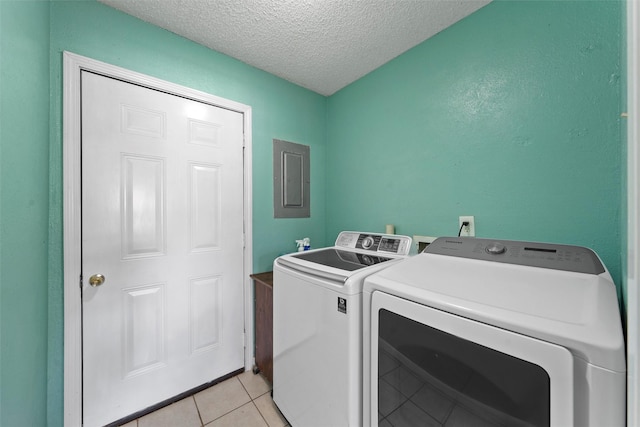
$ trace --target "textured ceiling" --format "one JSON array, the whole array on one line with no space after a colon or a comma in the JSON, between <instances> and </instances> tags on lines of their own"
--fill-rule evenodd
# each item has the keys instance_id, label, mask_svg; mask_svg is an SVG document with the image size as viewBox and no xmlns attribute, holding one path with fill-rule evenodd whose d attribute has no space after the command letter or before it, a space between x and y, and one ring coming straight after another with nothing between
<instances>
[{"instance_id":1,"label":"textured ceiling","mask_svg":"<svg viewBox=\"0 0 640 427\"><path fill-rule=\"evenodd\" d=\"M330 95L487 4L490 0L459 1L455 0L188 0L98 0L103 3L294 83L324 95Z\"/></svg>"}]
</instances>

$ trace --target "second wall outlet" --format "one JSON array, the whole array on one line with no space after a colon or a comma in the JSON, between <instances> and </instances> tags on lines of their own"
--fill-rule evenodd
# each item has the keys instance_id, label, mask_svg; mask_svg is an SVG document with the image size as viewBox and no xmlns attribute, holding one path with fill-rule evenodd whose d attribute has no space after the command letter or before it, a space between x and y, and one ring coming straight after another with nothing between
<instances>
[{"instance_id":1,"label":"second wall outlet","mask_svg":"<svg viewBox=\"0 0 640 427\"><path fill-rule=\"evenodd\" d=\"M413 237L413 241L416 247L417 252L420 253L430 244L435 240L436 240L436 237L414 235Z\"/></svg>"},{"instance_id":2,"label":"second wall outlet","mask_svg":"<svg viewBox=\"0 0 640 427\"><path fill-rule=\"evenodd\" d=\"M459 216L459 222L460 236L468 236L472 237L475 236L475 223L474 216ZM470 223L466 226L463 226L464 221Z\"/></svg>"}]
</instances>

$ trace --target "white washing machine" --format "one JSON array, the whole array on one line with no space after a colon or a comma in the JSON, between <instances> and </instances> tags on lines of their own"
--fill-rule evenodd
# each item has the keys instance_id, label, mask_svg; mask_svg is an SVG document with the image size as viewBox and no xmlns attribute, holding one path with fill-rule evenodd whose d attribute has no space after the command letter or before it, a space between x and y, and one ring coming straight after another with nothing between
<instances>
[{"instance_id":1,"label":"white washing machine","mask_svg":"<svg viewBox=\"0 0 640 427\"><path fill-rule=\"evenodd\" d=\"M575 246L466 238L439 238L422 253L368 277L363 290L364 352L363 420L365 426L434 425L459 426L625 426L625 360L623 334L615 286L610 275L596 254L589 249Z\"/></svg>"},{"instance_id":2,"label":"white washing machine","mask_svg":"<svg viewBox=\"0 0 640 427\"><path fill-rule=\"evenodd\" d=\"M407 257L411 248L411 238L405 236L355 232L341 232L333 247L300 252L279 257L274 262L273 325L273 400L292 427L331 426L362 426L362 289L364 278Z\"/></svg>"}]
</instances>

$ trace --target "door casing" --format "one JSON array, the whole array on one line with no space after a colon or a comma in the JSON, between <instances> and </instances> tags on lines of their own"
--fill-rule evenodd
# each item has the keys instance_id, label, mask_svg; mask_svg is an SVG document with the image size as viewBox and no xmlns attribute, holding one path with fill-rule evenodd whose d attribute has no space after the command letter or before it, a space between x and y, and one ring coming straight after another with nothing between
<instances>
[{"instance_id":1,"label":"door casing","mask_svg":"<svg viewBox=\"0 0 640 427\"><path fill-rule=\"evenodd\" d=\"M252 263L252 162L251 107L246 105L212 95L65 51L63 57L64 70L63 109L63 170L64 280L64 425L82 425L82 350L81 251L81 107L80 77L82 69L124 81L242 113L245 141L243 165L244 189L244 253L243 274L245 341L245 371L253 367L253 320L251 275Z\"/></svg>"}]
</instances>

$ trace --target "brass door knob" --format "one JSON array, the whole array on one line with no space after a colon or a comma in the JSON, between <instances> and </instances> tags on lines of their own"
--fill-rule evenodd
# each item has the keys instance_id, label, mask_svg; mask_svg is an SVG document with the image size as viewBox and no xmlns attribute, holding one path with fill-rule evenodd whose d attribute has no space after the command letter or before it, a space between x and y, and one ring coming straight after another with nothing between
<instances>
[{"instance_id":1,"label":"brass door knob","mask_svg":"<svg viewBox=\"0 0 640 427\"><path fill-rule=\"evenodd\" d=\"M96 287L101 285L106 281L105 277L101 274L93 274L89 279L89 284L94 287Z\"/></svg>"}]
</instances>

